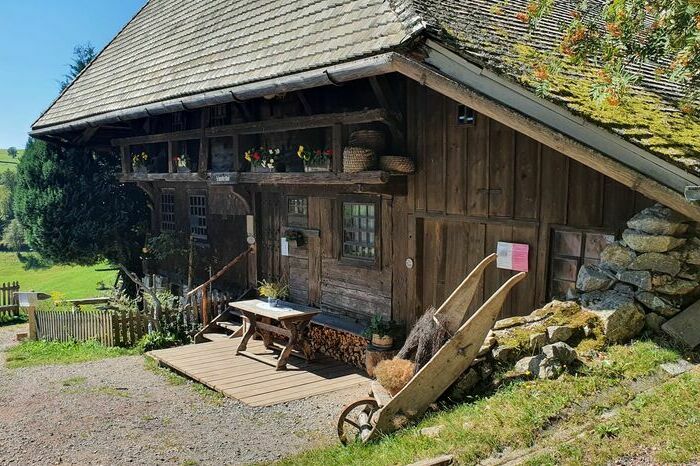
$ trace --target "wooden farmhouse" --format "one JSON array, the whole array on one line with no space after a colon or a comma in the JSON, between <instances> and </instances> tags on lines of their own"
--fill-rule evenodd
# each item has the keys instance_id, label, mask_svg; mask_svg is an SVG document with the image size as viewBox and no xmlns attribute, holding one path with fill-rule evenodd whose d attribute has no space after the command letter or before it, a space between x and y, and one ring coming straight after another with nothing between
<instances>
[{"instance_id":1,"label":"wooden farmhouse","mask_svg":"<svg viewBox=\"0 0 700 466\"><path fill-rule=\"evenodd\" d=\"M694 220L700 220L700 208L692 200L700 181L700 123L677 109L682 90L649 69L620 104L600 105L589 98L596 72L571 65L548 75L544 62L561 38L560 26L570 17L571 2L555 2L554 11L533 31L515 16L527 6L525 1L394 0L204 1L150 0L33 125L32 136L60 144L82 145L121 161L121 181L138 185L147 193L152 211L152 236L171 231L195 238L197 256L209 261L194 282L200 284L252 244L256 247L211 288L241 290L267 278L288 281L291 301L319 308L336 327L355 334L375 314L410 325L431 305L439 305L472 268L502 242L528 245L527 278L510 293L502 316L521 315L572 290L580 265L597 263L601 249L616 239L635 212L658 202ZM487 272L480 296L489 295L515 272L493 267ZM160 265L157 273L176 286L187 283L181 266ZM311 158L306 164L299 154L301 145Z\"/></svg>"}]
</instances>

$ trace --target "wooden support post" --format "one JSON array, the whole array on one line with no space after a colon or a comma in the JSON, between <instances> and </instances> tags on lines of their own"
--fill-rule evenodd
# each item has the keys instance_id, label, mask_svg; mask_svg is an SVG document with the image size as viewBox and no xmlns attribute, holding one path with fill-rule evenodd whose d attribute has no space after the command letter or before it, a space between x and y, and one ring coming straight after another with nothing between
<instances>
[{"instance_id":1,"label":"wooden support post","mask_svg":"<svg viewBox=\"0 0 700 466\"><path fill-rule=\"evenodd\" d=\"M29 331L29 340L37 340L37 326L36 311L36 307L33 305L26 308L27 313L28 317Z\"/></svg>"},{"instance_id":2,"label":"wooden support post","mask_svg":"<svg viewBox=\"0 0 700 466\"><path fill-rule=\"evenodd\" d=\"M334 124L332 128L332 149L333 153L332 160L332 172L339 173L343 172L343 124Z\"/></svg>"},{"instance_id":3,"label":"wooden support post","mask_svg":"<svg viewBox=\"0 0 700 466\"><path fill-rule=\"evenodd\" d=\"M232 138L232 142L233 164L233 172L240 172L240 140L239 135L235 134L231 136Z\"/></svg>"},{"instance_id":4,"label":"wooden support post","mask_svg":"<svg viewBox=\"0 0 700 466\"><path fill-rule=\"evenodd\" d=\"M206 129L210 126L211 108L204 108L201 112L201 128L200 139L198 171L200 174L204 174L208 171L209 151L209 139L206 135Z\"/></svg>"},{"instance_id":5,"label":"wooden support post","mask_svg":"<svg viewBox=\"0 0 700 466\"><path fill-rule=\"evenodd\" d=\"M204 286L201 290L202 294L201 308L202 324L207 326L209 322L209 306L208 291L208 287Z\"/></svg>"},{"instance_id":6,"label":"wooden support post","mask_svg":"<svg viewBox=\"0 0 700 466\"><path fill-rule=\"evenodd\" d=\"M252 251L248 254L247 265L248 285L251 287L257 287L257 245L255 235L255 230L254 215L246 215L246 235L249 243L252 247Z\"/></svg>"},{"instance_id":7,"label":"wooden support post","mask_svg":"<svg viewBox=\"0 0 700 466\"><path fill-rule=\"evenodd\" d=\"M171 140L169 141L168 142L168 173L173 173L176 171L175 162L175 146L176 142Z\"/></svg>"},{"instance_id":8,"label":"wooden support post","mask_svg":"<svg viewBox=\"0 0 700 466\"><path fill-rule=\"evenodd\" d=\"M120 146L121 168L123 174L127 174L131 172L132 168L129 151L129 146Z\"/></svg>"}]
</instances>

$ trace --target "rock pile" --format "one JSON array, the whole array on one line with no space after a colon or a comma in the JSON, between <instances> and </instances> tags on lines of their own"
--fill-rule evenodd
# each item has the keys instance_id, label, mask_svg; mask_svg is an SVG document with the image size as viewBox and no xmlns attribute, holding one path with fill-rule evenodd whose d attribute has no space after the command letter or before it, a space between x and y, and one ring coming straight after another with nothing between
<instances>
[{"instance_id":1,"label":"rock pile","mask_svg":"<svg viewBox=\"0 0 700 466\"><path fill-rule=\"evenodd\" d=\"M600 263L596 265L584 265L579 271L576 284L577 294L571 297L579 300L583 306L601 317L608 341L615 343L627 341L641 331L645 325L652 330L658 332L662 324L698 298L700 274L700 240L694 234L694 226L685 218L665 207L657 204L642 211L629 220L620 240L602 250Z\"/></svg>"},{"instance_id":2,"label":"rock pile","mask_svg":"<svg viewBox=\"0 0 700 466\"><path fill-rule=\"evenodd\" d=\"M458 380L448 393L448 398L461 399L478 385L491 384L492 375L498 371L509 370L507 377L519 377L548 379L558 377L569 368L577 365L578 355L575 348L582 350L595 349L605 344L602 322L596 314L585 309L575 302L554 301L526 316L512 317L498 321L486 339L470 369Z\"/></svg>"}]
</instances>

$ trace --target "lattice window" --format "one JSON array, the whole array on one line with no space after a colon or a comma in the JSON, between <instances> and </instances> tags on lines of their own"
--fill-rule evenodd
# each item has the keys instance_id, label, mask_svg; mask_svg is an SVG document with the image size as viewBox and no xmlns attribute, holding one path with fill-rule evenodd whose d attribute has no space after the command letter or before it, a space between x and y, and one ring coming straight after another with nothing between
<instances>
[{"instance_id":1,"label":"lattice window","mask_svg":"<svg viewBox=\"0 0 700 466\"><path fill-rule=\"evenodd\" d=\"M205 195L199 194L190 194L189 198L190 212L190 232L195 238L202 239L207 239L207 200Z\"/></svg>"},{"instance_id":2,"label":"lattice window","mask_svg":"<svg viewBox=\"0 0 700 466\"><path fill-rule=\"evenodd\" d=\"M568 291L574 289L579 268L586 264L596 264L600 262L600 254L605 247L614 241L614 235L599 232L561 229L552 231L552 242L550 258L550 297L555 298L564 298Z\"/></svg>"},{"instance_id":3,"label":"lattice window","mask_svg":"<svg viewBox=\"0 0 700 466\"><path fill-rule=\"evenodd\" d=\"M175 194L173 190L163 190L161 193L161 232L174 232L176 227L175 220Z\"/></svg>"},{"instance_id":4,"label":"lattice window","mask_svg":"<svg viewBox=\"0 0 700 466\"><path fill-rule=\"evenodd\" d=\"M373 261L376 256L376 207L374 203L349 202L342 203L343 221L343 242L342 251L344 257Z\"/></svg>"},{"instance_id":5,"label":"lattice window","mask_svg":"<svg viewBox=\"0 0 700 466\"><path fill-rule=\"evenodd\" d=\"M287 204L288 224L300 226L306 226L308 222L308 201L306 197L288 197Z\"/></svg>"}]
</instances>

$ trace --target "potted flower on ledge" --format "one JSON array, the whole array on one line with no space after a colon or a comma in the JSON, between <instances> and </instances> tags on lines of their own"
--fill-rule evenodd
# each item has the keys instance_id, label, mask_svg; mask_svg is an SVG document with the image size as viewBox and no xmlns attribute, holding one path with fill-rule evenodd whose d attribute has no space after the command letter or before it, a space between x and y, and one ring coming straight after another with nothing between
<instances>
[{"instance_id":1,"label":"potted flower on ledge","mask_svg":"<svg viewBox=\"0 0 700 466\"><path fill-rule=\"evenodd\" d=\"M281 282L264 280L259 283L258 291L261 296L266 297L270 306L275 307L279 306L279 301L288 297L289 293L289 286Z\"/></svg>"},{"instance_id":2,"label":"potted flower on ledge","mask_svg":"<svg viewBox=\"0 0 700 466\"><path fill-rule=\"evenodd\" d=\"M279 148L262 148L252 149L246 152L243 158L251 164L251 172L265 172L269 173L275 171L276 161L281 152Z\"/></svg>"},{"instance_id":3,"label":"potted flower on ledge","mask_svg":"<svg viewBox=\"0 0 700 466\"><path fill-rule=\"evenodd\" d=\"M143 152L139 154L132 154L132 163L133 169L135 173L147 173L147 169L148 153Z\"/></svg>"},{"instance_id":4,"label":"potted flower on ledge","mask_svg":"<svg viewBox=\"0 0 700 466\"><path fill-rule=\"evenodd\" d=\"M385 321L381 315L374 315L371 320L369 325L364 331L363 335L370 340L373 347L380 350L390 350L394 344L394 339L397 329L396 323L392 321Z\"/></svg>"},{"instance_id":5,"label":"potted flower on ledge","mask_svg":"<svg viewBox=\"0 0 700 466\"><path fill-rule=\"evenodd\" d=\"M304 172L326 172L330 171L330 164L333 153L331 149L327 149L323 150L319 149L312 150L306 148L302 145L300 145L297 152L297 156L303 160L304 164Z\"/></svg>"},{"instance_id":6,"label":"potted flower on ledge","mask_svg":"<svg viewBox=\"0 0 700 466\"><path fill-rule=\"evenodd\" d=\"M176 172L179 173L191 173L191 171L188 165L188 156L185 154L181 154L183 155L180 155L175 158L176 168Z\"/></svg>"}]
</instances>

